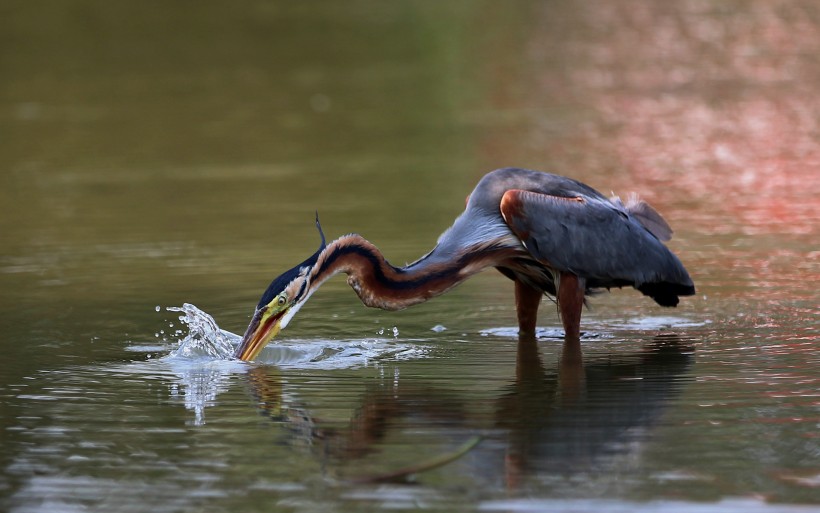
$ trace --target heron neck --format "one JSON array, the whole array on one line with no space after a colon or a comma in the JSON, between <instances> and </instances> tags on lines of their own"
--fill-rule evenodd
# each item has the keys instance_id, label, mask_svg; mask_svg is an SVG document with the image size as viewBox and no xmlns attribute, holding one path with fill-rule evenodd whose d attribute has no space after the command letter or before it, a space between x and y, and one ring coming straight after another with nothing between
<instances>
[{"instance_id":1,"label":"heron neck","mask_svg":"<svg viewBox=\"0 0 820 513\"><path fill-rule=\"evenodd\" d=\"M428 300L448 291L469 277L494 263L495 252L490 248L475 247L455 252L439 246L418 260L404 267L392 266L373 243L356 234L350 234L342 237L330 243L320 255L311 272L310 287L313 291L332 276L340 272L348 275L348 283L356 292L365 305L388 310L399 310Z\"/></svg>"}]
</instances>

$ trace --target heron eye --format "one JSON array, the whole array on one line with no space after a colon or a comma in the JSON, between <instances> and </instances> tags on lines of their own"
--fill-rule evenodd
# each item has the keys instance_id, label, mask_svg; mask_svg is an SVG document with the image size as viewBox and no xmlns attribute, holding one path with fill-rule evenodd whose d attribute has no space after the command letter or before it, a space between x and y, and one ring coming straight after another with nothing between
<instances>
[{"instance_id":1,"label":"heron eye","mask_svg":"<svg viewBox=\"0 0 820 513\"><path fill-rule=\"evenodd\" d=\"M280 306L284 306L286 302L286 298L283 296L279 296L277 300L278 305Z\"/></svg>"}]
</instances>

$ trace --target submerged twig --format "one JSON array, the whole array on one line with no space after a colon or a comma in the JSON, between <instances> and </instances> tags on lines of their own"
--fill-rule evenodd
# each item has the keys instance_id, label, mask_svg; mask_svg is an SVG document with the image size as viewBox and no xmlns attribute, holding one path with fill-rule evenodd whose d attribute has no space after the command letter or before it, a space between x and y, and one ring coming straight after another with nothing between
<instances>
[{"instance_id":1,"label":"submerged twig","mask_svg":"<svg viewBox=\"0 0 820 513\"><path fill-rule=\"evenodd\" d=\"M393 471L378 475L361 477L348 480L349 483L358 484L400 482L405 481L409 476L441 467L454 461L465 455L482 441L482 436L474 436L468 440L454 451L445 453L434 457L428 460Z\"/></svg>"}]
</instances>

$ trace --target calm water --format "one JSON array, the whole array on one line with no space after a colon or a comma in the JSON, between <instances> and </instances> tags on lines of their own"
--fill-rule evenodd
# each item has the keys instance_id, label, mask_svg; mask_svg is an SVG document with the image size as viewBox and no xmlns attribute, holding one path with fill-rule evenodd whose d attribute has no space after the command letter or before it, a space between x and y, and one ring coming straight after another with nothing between
<instances>
[{"instance_id":1,"label":"calm water","mask_svg":"<svg viewBox=\"0 0 820 513\"><path fill-rule=\"evenodd\" d=\"M6 2L0 9L0 288L0 509L7 511L347 511L421 509L448 511L813 511L820 503L820 278L820 60L820 9L811 1L650 2L614 2L378 2L262 2L170 4L80 1ZM325 285L255 365L225 359L269 279L309 255L319 242L312 221L317 208L329 237L355 231L374 241L395 264L411 261L431 248L483 173L506 164L548 170L580 179L605 192L638 192L663 213L676 231L671 245L691 271L699 292L673 310L661 309L631 290L596 296L584 318L583 358L563 352L555 305L542 304L538 339L517 338L510 282L489 271L433 302L396 313L365 309L340 277Z\"/></svg>"}]
</instances>

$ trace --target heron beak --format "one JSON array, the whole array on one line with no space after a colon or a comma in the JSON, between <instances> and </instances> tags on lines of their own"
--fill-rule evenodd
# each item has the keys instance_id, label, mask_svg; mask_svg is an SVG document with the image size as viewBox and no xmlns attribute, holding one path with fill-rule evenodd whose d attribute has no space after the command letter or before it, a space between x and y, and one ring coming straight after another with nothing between
<instances>
[{"instance_id":1,"label":"heron beak","mask_svg":"<svg viewBox=\"0 0 820 513\"><path fill-rule=\"evenodd\" d=\"M234 356L239 359L245 361L251 361L255 359L261 351L279 332L281 328L281 321L284 314L288 311L288 307L277 310L270 307L272 306L267 306L257 310L254 315L236 351Z\"/></svg>"}]
</instances>

